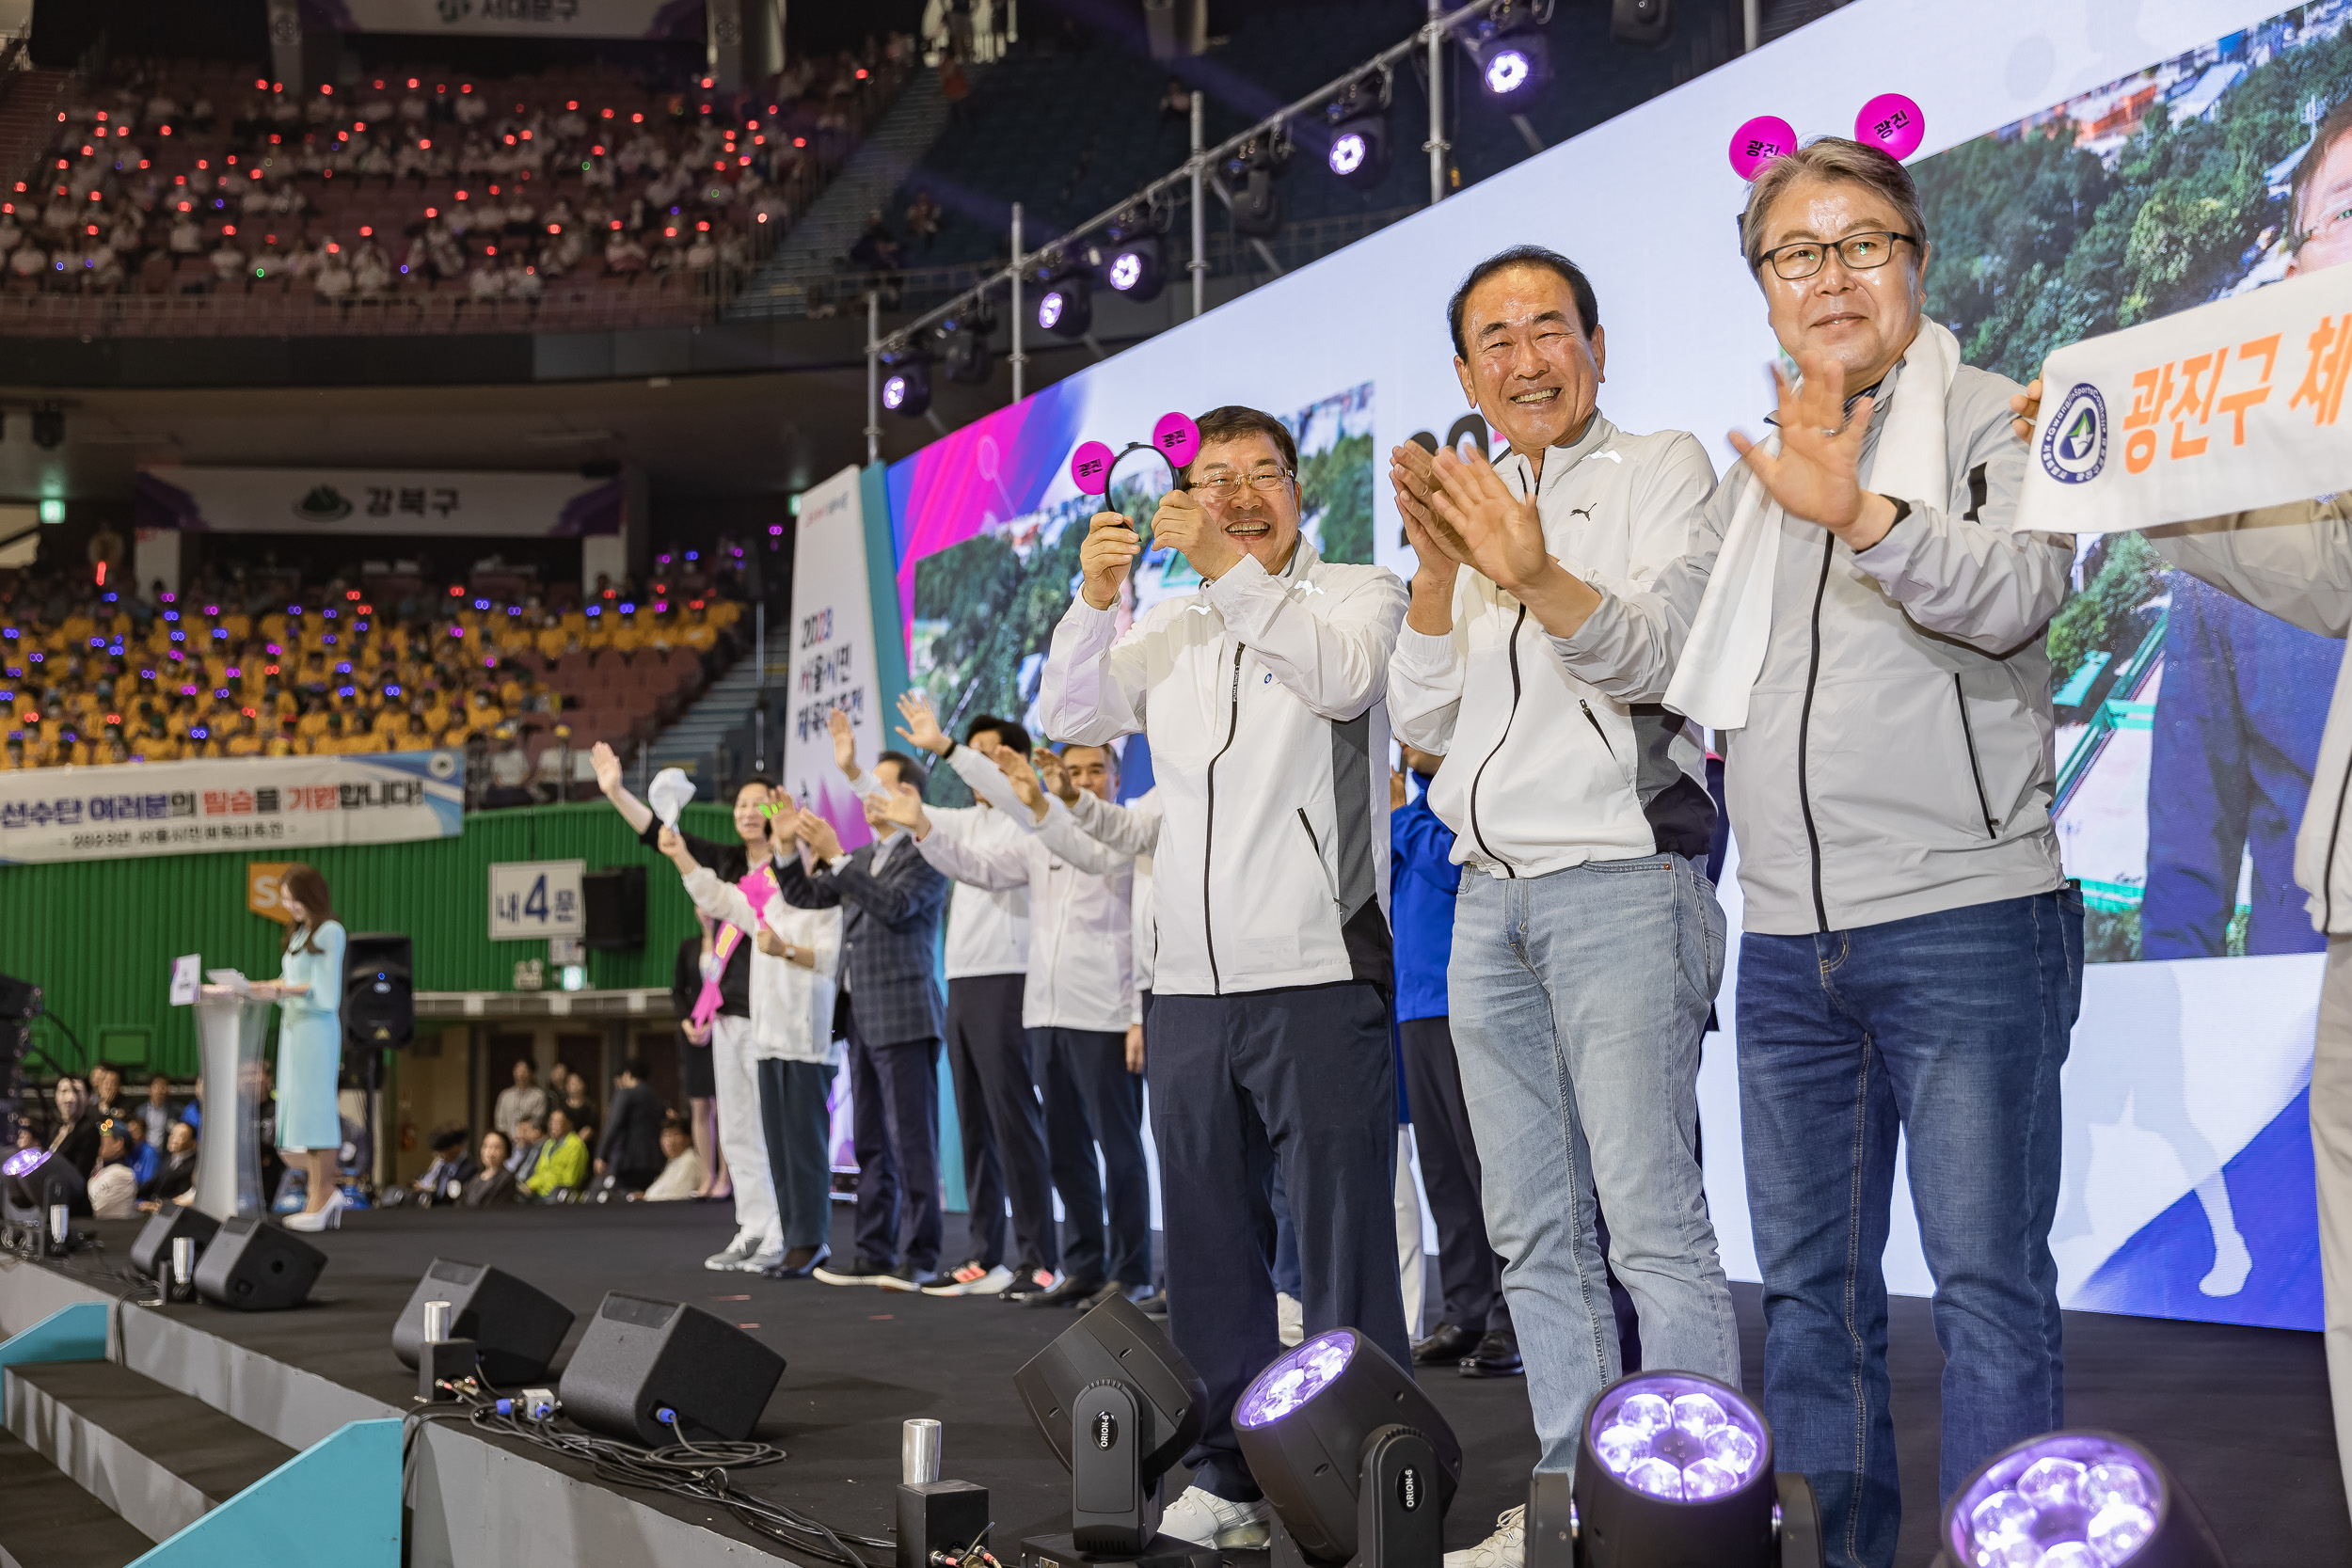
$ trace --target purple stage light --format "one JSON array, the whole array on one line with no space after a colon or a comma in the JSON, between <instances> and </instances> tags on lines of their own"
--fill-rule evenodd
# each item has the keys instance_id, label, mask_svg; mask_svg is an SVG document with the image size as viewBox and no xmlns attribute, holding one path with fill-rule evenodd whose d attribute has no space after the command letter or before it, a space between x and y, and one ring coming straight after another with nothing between
<instances>
[{"instance_id":1,"label":"purple stage light","mask_svg":"<svg viewBox=\"0 0 2352 1568\"><path fill-rule=\"evenodd\" d=\"M1354 173L1363 165L1368 150L1366 140L1361 133L1348 132L1335 138L1328 155L1328 165L1334 174L1344 177Z\"/></svg>"},{"instance_id":2,"label":"purple stage light","mask_svg":"<svg viewBox=\"0 0 2352 1568\"><path fill-rule=\"evenodd\" d=\"M1607 1469L1635 1490L1670 1500L1697 1502L1725 1497L1743 1488L1761 1474L1769 1449L1761 1418L1740 1395L1713 1381L1670 1373L1628 1377L1597 1402L1589 1419L1591 1447Z\"/></svg>"},{"instance_id":3,"label":"purple stage light","mask_svg":"<svg viewBox=\"0 0 2352 1568\"><path fill-rule=\"evenodd\" d=\"M1354 1340L1346 1331L1330 1331L1310 1339L1267 1367L1246 1390L1235 1411L1236 1426L1252 1429L1267 1426L1294 1413L1336 1379L1346 1367L1354 1352Z\"/></svg>"},{"instance_id":4,"label":"purple stage light","mask_svg":"<svg viewBox=\"0 0 2352 1568\"><path fill-rule=\"evenodd\" d=\"M891 375L883 383L881 394L882 405L889 410L896 411L905 403L907 388L907 379L904 373Z\"/></svg>"},{"instance_id":5,"label":"purple stage light","mask_svg":"<svg viewBox=\"0 0 2352 1568\"><path fill-rule=\"evenodd\" d=\"M1955 1499L1947 1518L1952 1554L1960 1561L1984 1568L2123 1568L2156 1535L2167 1511L2166 1486L2160 1469L2152 1460L2120 1439L2095 1433L2059 1433L2021 1445L1990 1464Z\"/></svg>"},{"instance_id":6,"label":"purple stage light","mask_svg":"<svg viewBox=\"0 0 2352 1568\"><path fill-rule=\"evenodd\" d=\"M1533 73L1530 59L1525 51L1516 48L1506 48L1494 53L1486 63L1484 77L1487 89L1498 96L1508 95L1525 86Z\"/></svg>"},{"instance_id":7,"label":"purple stage light","mask_svg":"<svg viewBox=\"0 0 2352 1568\"><path fill-rule=\"evenodd\" d=\"M49 1151L38 1149L21 1149L9 1155L4 1162L0 1162L0 1174L11 1178L21 1178L30 1174L51 1157Z\"/></svg>"},{"instance_id":8,"label":"purple stage light","mask_svg":"<svg viewBox=\"0 0 2352 1568\"><path fill-rule=\"evenodd\" d=\"M1058 290L1052 290L1041 296L1038 309L1038 320L1041 326L1049 330L1053 329L1060 320L1066 308L1066 296Z\"/></svg>"}]
</instances>

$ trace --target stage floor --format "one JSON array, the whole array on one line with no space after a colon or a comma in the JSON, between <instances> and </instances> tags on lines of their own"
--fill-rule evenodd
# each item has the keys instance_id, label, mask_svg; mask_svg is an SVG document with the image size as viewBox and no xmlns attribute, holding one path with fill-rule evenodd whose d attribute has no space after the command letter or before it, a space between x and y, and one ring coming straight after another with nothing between
<instances>
[{"instance_id":1,"label":"stage floor","mask_svg":"<svg viewBox=\"0 0 2352 1568\"><path fill-rule=\"evenodd\" d=\"M182 1307L203 1330L389 1402L406 1404L415 1382L389 1351L390 1324L434 1256L496 1264L548 1291L581 1314L573 1341L607 1290L694 1304L739 1324L785 1354L788 1364L761 1433L790 1450L782 1465L735 1474L741 1488L784 1497L838 1529L882 1535L892 1521L901 1419L921 1416L945 1422L945 1475L990 1488L1001 1557L1024 1535L1067 1528L1068 1481L1012 1393L1011 1372L1073 1320L1068 1312L1019 1308L993 1299L944 1299L709 1272L699 1263L730 1237L731 1216L717 1206L670 1204L616 1208L395 1211L347 1215L347 1227L317 1239L332 1259L307 1309L268 1315ZM2138 1438L2168 1461L2222 1534L2236 1568L2352 1562L2352 1528L2341 1486L2320 1336L2073 1312L2066 1316L2069 1424L2110 1429ZM1471 1381L1445 1371L1422 1380L1461 1439L1467 1466L1445 1532L1450 1549L1481 1539L1499 1512L1522 1500L1535 1449L1523 1381ZM1896 1301L1891 1353L1906 1520L1898 1562L1907 1568L1932 1560L1940 1355L1925 1302ZM1762 1325L1757 1288L1735 1285L1749 1391L1760 1388ZM647 1505L749 1543L773 1545L734 1521L656 1493L629 1494ZM135 1226L101 1224L110 1259L125 1259ZM579 1476L586 1469L523 1444L517 1450ZM834 1247L849 1255L848 1214L839 1212Z\"/></svg>"}]
</instances>

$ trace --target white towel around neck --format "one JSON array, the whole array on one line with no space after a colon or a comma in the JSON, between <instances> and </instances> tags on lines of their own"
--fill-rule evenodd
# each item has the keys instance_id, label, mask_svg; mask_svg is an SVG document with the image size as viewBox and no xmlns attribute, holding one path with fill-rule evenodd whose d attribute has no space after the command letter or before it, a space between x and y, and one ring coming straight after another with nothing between
<instances>
[{"instance_id":1,"label":"white towel around neck","mask_svg":"<svg viewBox=\"0 0 2352 1568\"><path fill-rule=\"evenodd\" d=\"M1665 705L1716 730L1738 730L1747 723L1751 690L1760 675L1769 644L1776 557L1784 510L1752 473L1728 526L1664 701ZM1902 359L1903 369L1871 463L1868 488L1881 495L1940 502L1949 492L1946 437L1947 395L1960 361L1958 341L1947 327L1925 320ZM1777 456L1781 438L1775 431L1763 445Z\"/></svg>"}]
</instances>

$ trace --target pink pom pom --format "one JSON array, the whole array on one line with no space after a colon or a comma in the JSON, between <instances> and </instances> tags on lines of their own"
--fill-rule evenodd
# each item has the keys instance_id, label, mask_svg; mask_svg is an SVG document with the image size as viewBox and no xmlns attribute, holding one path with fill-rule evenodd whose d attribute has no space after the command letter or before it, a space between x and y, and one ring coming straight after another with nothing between
<instances>
[{"instance_id":1,"label":"pink pom pom","mask_svg":"<svg viewBox=\"0 0 2352 1568\"><path fill-rule=\"evenodd\" d=\"M1899 93L1885 93L1869 100L1856 117L1854 139L1880 149L1899 161L1909 158L1922 144L1925 126L1923 111L1913 99Z\"/></svg>"},{"instance_id":2,"label":"pink pom pom","mask_svg":"<svg viewBox=\"0 0 2352 1568\"><path fill-rule=\"evenodd\" d=\"M1736 173L1744 181L1754 182L1770 162L1795 150L1798 142L1794 131L1785 119L1772 116L1758 116L1745 122L1734 133L1728 147L1729 161Z\"/></svg>"},{"instance_id":3,"label":"pink pom pom","mask_svg":"<svg viewBox=\"0 0 2352 1568\"><path fill-rule=\"evenodd\" d=\"M1106 494L1113 454L1107 445L1099 441L1089 441L1080 446L1073 454L1070 470L1073 482L1082 494L1101 496Z\"/></svg>"}]
</instances>

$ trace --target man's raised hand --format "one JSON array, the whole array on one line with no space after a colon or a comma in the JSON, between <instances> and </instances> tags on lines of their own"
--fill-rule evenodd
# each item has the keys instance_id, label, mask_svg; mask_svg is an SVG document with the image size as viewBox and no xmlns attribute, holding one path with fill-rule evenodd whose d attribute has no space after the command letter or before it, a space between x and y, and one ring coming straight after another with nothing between
<instances>
[{"instance_id":1,"label":"man's raised hand","mask_svg":"<svg viewBox=\"0 0 2352 1568\"><path fill-rule=\"evenodd\" d=\"M1454 560L1472 566L1507 592L1518 593L1543 574L1550 561L1535 502L1517 497L1481 453L1465 457L1454 449L1441 450L1430 463L1435 484L1429 495L1433 542Z\"/></svg>"},{"instance_id":2,"label":"man's raised hand","mask_svg":"<svg viewBox=\"0 0 2352 1568\"><path fill-rule=\"evenodd\" d=\"M1221 527L1203 506L1197 492L1172 489L1159 501L1152 526L1156 543L1183 553L1189 563L1204 581L1216 580L1239 562L1242 552L1224 532Z\"/></svg>"},{"instance_id":3,"label":"man's raised hand","mask_svg":"<svg viewBox=\"0 0 2352 1568\"><path fill-rule=\"evenodd\" d=\"M915 748L944 756L953 750L954 742L940 727L933 710L926 699L914 691L905 691L897 698L897 706L905 722L896 732Z\"/></svg>"},{"instance_id":4,"label":"man's raised hand","mask_svg":"<svg viewBox=\"0 0 2352 1568\"><path fill-rule=\"evenodd\" d=\"M798 810L795 819L795 832L801 843L806 847L817 861L822 863L835 859L842 851L838 835L826 819L803 806Z\"/></svg>"},{"instance_id":5,"label":"man's raised hand","mask_svg":"<svg viewBox=\"0 0 2352 1568\"><path fill-rule=\"evenodd\" d=\"M870 813L880 819L908 830L918 840L928 835L930 826L920 793L912 783L901 782L889 789L866 797Z\"/></svg>"},{"instance_id":6,"label":"man's raised hand","mask_svg":"<svg viewBox=\"0 0 2352 1568\"><path fill-rule=\"evenodd\" d=\"M1410 441L1392 449L1391 473L1392 490L1404 525L1407 543L1415 551L1420 564L1416 576L1443 580L1449 589L1461 562L1448 551L1447 542L1437 522L1431 499L1438 487L1433 454Z\"/></svg>"},{"instance_id":7,"label":"man's raised hand","mask_svg":"<svg viewBox=\"0 0 2352 1568\"><path fill-rule=\"evenodd\" d=\"M609 743L598 741L590 750L590 758L596 782L601 791L609 796L623 787L623 764Z\"/></svg>"},{"instance_id":8,"label":"man's raised hand","mask_svg":"<svg viewBox=\"0 0 2352 1568\"><path fill-rule=\"evenodd\" d=\"M853 778L859 773L854 733L846 712L836 707L831 710L828 721L830 735L837 766L845 775Z\"/></svg>"},{"instance_id":9,"label":"man's raised hand","mask_svg":"<svg viewBox=\"0 0 2352 1568\"><path fill-rule=\"evenodd\" d=\"M1082 596L1089 607L1099 611L1107 611L1116 604L1120 587L1142 547L1138 537L1123 515L1106 510L1090 517L1089 534L1081 548Z\"/></svg>"},{"instance_id":10,"label":"man's raised hand","mask_svg":"<svg viewBox=\"0 0 2352 1568\"><path fill-rule=\"evenodd\" d=\"M1728 438L1776 502L1790 515L1815 522L1846 539L1851 548L1866 548L1884 533L1883 526L1867 539L1866 499L1856 475L1874 404L1873 397L1859 398L1850 412L1844 405L1845 368L1830 356L1808 354L1798 358L1802 380L1792 383L1778 363L1772 367L1778 398L1775 423L1782 447L1777 456L1736 431ZM1883 521L1891 527L1891 504Z\"/></svg>"},{"instance_id":11,"label":"man's raised hand","mask_svg":"<svg viewBox=\"0 0 2352 1568\"><path fill-rule=\"evenodd\" d=\"M1033 815L1036 819L1042 820L1046 813L1043 786L1037 770L1030 761L1011 746L1000 746L995 753L994 760L1010 784L1016 797Z\"/></svg>"}]
</instances>

